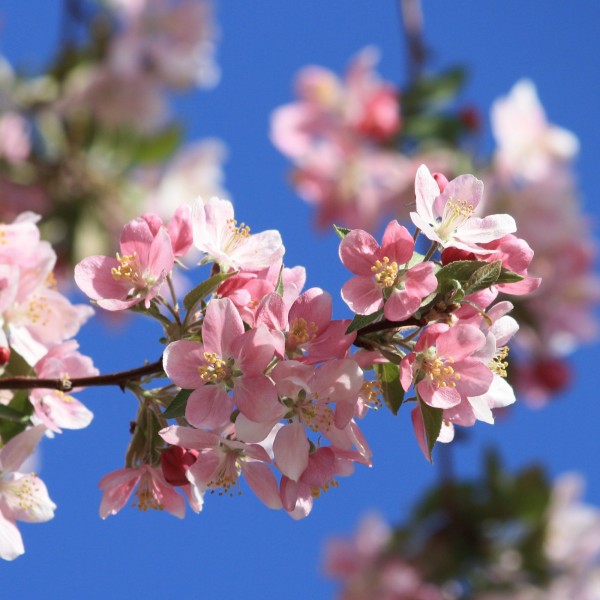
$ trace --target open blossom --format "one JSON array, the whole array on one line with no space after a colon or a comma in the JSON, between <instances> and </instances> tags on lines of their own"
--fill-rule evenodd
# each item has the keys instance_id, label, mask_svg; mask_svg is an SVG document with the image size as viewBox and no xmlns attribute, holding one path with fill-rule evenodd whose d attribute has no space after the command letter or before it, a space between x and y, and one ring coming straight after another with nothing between
<instances>
[{"instance_id":1,"label":"open blossom","mask_svg":"<svg viewBox=\"0 0 600 600\"><path fill-rule=\"evenodd\" d=\"M491 114L492 129L498 146L495 155L496 167L503 176L530 181L542 180L555 169L574 157L578 151L578 140L571 132L551 124L547 120L544 110L537 96L536 88L531 81L524 79L516 83L508 95L495 101L492 107Z\"/></svg>"},{"instance_id":2,"label":"open blossom","mask_svg":"<svg viewBox=\"0 0 600 600\"><path fill-rule=\"evenodd\" d=\"M164 354L164 368L169 378L177 385L185 389L194 390L188 399L186 417L191 424L203 428L220 427L228 423L235 406L250 419L260 421L270 416L274 406L278 406L277 394L273 383L263 373L275 354L272 335L264 325L245 333L242 321L232 302L226 299L212 299L207 306L203 327L203 343L187 340L181 340L170 343Z\"/></svg>"},{"instance_id":3,"label":"open blossom","mask_svg":"<svg viewBox=\"0 0 600 600\"><path fill-rule=\"evenodd\" d=\"M119 469L104 476L98 484L103 493L99 513L103 519L118 512L124 507L137 485L135 506L141 511L154 510L165 510L177 517L183 518L185 514L185 502L183 498L165 479L160 468L145 464L138 467L130 467Z\"/></svg>"},{"instance_id":4,"label":"open blossom","mask_svg":"<svg viewBox=\"0 0 600 600\"><path fill-rule=\"evenodd\" d=\"M415 389L423 401L433 407L447 409L458 405L470 396L478 396L488 391L493 379L493 373L486 364L476 357L476 353L482 350L486 345L486 336L475 325L459 324L452 327L444 324L436 324L430 326L421 336L415 347L415 351L404 358L401 364L401 384L407 392L415 380Z\"/></svg>"},{"instance_id":5,"label":"open blossom","mask_svg":"<svg viewBox=\"0 0 600 600\"><path fill-rule=\"evenodd\" d=\"M197 459L185 470L185 476L192 486L193 493L201 497L204 492L217 490L231 494L238 485L239 476L243 475L249 485L260 500L270 509L280 509L281 505L275 476L270 468L271 460L267 451L262 445L245 443L231 439L231 435L224 437L211 432L207 432L187 427L172 426L161 430L160 435L168 443L198 453Z\"/></svg>"},{"instance_id":6,"label":"open blossom","mask_svg":"<svg viewBox=\"0 0 600 600\"><path fill-rule=\"evenodd\" d=\"M415 182L416 212L409 213L413 222L430 240L438 243L445 248L451 246L465 250L483 252L478 245L495 240L516 231L515 219L506 214L488 216L481 218L473 216L483 194L483 183L472 175L462 175L449 182L441 193L437 182L430 173L427 166L423 165L418 169Z\"/></svg>"},{"instance_id":7,"label":"open blossom","mask_svg":"<svg viewBox=\"0 0 600 600\"><path fill-rule=\"evenodd\" d=\"M24 431L13 438L0 450L0 558L7 560L12 560L25 552L21 536L14 521L21 521L33 523L47 521L53 518L56 506L50 499L44 484L34 472L26 474L19 471L20 467L33 452L37 446L46 429L42 424Z\"/></svg>"},{"instance_id":8,"label":"open blossom","mask_svg":"<svg viewBox=\"0 0 600 600\"><path fill-rule=\"evenodd\" d=\"M60 433L62 428L73 429L80 429L86 427L91 422L93 415L81 402L68 393L56 390L39 388L32 390L29 398L34 407L34 419L42 423L50 430ZM77 341L71 340L52 348L34 367L35 372L38 378L46 378L68 380L74 378L98 375L99 371L94 367L90 358L83 355L77 351L78 345ZM82 388L70 390L75 393Z\"/></svg>"},{"instance_id":9,"label":"open blossom","mask_svg":"<svg viewBox=\"0 0 600 600\"><path fill-rule=\"evenodd\" d=\"M159 294L160 290L172 268L174 263L174 257L171 238L163 226L154 234L148 222L141 217L130 222L124 227L120 241L120 251L115 258L104 256L91 256L80 262L75 268L75 280L80 289L103 308L114 311L126 309L142 301L148 309L153 298Z\"/></svg>"},{"instance_id":10,"label":"open blossom","mask_svg":"<svg viewBox=\"0 0 600 600\"><path fill-rule=\"evenodd\" d=\"M251 234L248 226L243 223L239 225L234 217L233 205L228 201L217 198L211 198L205 205L200 199L196 200L193 209L193 228L194 244L196 248L205 254L205 261L214 261L226 269L245 269L254 271L269 267L272 263L281 259L284 253L284 249L279 232L274 229L257 234Z\"/></svg>"},{"instance_id":11,"label":"open blossom","mask_svg":"<svg viewBox=\"0 0 600 600\"><path fill-rule=\"evenodd\" d=\"M74 305L56 289L53 271L56 261L56 254L48 243L40 240L36 222L39 218L31 213L23 213L11 224L0 226L0 301L0 325L4 330L12 348L17 352L32 366L44 356L50 348L75 335L81 326L94 312L89 306Z\"/></svg>"},{"instance_id":12,"label":"open blossom","mask_svg":"<svg viewBox=\"0 0 600 600\"><path fill-rule=\"evenodd\" d=\"M385 317L391 320L403 320L414 314L419 307L422 300L437 288L437 280L433 272L434 266L432 262L424 262L408 268L408 264L414 253L414 242L409 232L396 221L391 221L386 228L381 247L369 233L361 230L353 230L345 236L340 245L340 257L344 265L357 275L342 287L342 298L355 313L369 315L383 308Z\"/></svg>"}]
</instances>

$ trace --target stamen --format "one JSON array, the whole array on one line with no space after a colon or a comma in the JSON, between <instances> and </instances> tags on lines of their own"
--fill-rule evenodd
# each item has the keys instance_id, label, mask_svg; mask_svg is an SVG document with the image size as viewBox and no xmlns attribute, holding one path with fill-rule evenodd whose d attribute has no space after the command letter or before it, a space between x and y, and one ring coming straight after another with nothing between
<instances>
[{"instance_id":1,"label":"stamen","mask_svg":"<svg viewBox=\"0 0 600 600\"><path fill-rule=\"evenodd\" d=\"M290 325L289 340L295 345L300 345L313 340L316 336L319 328L313 320L309 324L305 319L300 317L301 318L294 319Z\"/></svg>"},{"instance_id":2,"label":"stamen","mask_svg":"<svg viewBox=\"0 0 600 600\"><path fill-rule=\"evenodd\" d=\"M496 354L493 358L488 365L491 371L500 376L506 379L507 375L508 361L504 360L507 358L509 350L508 346L503 346L497 350Z\"/></svg>"},{"instance_id":3,"label":"stamen","mask_svg":"<svg viewBox=\"0 0 600 600\"><path fill-rule=\"evenodd\" d=\"M206 383L219 383L227 379L231 376L231 370L227 362L218 357L213 353L204 352L204 358L208 364L200 366L198 369L201 379Z\"/></svg>"},{"instance_id":4,"label":"stamen","mask_svg":"<svg viewBox=\"0 0 600 600\"><path fill-rule=\"evenodd\" d=\"M388 288L393 286L396 280L399 268L397 263L394 261L390 261L389 257L385 256L380 260L376 260L374 264L371 268L377 285L383 288Z\"/></svg>"},{"instance_id":5,"label":"stamen","mask_svg":"<svg viewBox=\"0 0 600 600\"><path fill-rule=\"evenodd\" d=\"M119 267L115 267L111 269L111 273L114 279L121 282L122 280L131 282L135 284L139 279L137 253L134 253L130 255L125 255L121 257L119 253L116 253L116 258L119 263Z\"/></svg>"}]
</instances>

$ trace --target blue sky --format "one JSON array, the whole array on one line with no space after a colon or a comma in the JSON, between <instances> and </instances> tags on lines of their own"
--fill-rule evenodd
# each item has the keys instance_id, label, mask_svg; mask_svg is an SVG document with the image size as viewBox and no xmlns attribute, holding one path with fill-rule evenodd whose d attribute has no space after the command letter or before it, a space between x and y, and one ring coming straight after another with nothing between
<instances>
[{"instance_id":1,"label":"blue sky","mask_svg":"<svg viewBox=\"0 0 600 600\"><path fill-rule=\"evenodd\" d=\"M437 476L436 469L425 462L413 438L407 410L395 418L383 411L369 416L363 424L374 453L374 468L361 470L318 500L309 519L295 523L285 513L268 511L245 487L241 498L208 497L201 515L189 514L183 522L166 514L140 512L129 508L103 522L98 516L98 479L121 465L136 404L134 398L110 388L86 391L81 397L96 415L92 425L84 431L67 433L43 444L41 473L58 508L55 519L45 525L21 526L27 553L12 564L0 564L2 597L34 598L43 594L63 598L214 598L247 600L329 598L334 588L319 571L323 540L330 534L351 532L360 516L375 509L391 520L403 519L412 503ZM177 116L189 127L189 140L212 135L223 139L230 149L225 173L239 219L256 231L279 228L287 248L286 265L306 265L309 285L323 287L336 298L335 315L341 319L349 316L337 292L348 275L337 260L337 240L333 234L315 234L311 227L311 211L286 184L287 161L272 147L267 136L270 110L291 99L292 76L305 64L320 64L340 72L354 53L372 43L382 51L381 73L388 79L401 83L405 76L404 50L395 1L331 0L233 2L222 0L217 13L222 35L218 55L224 77L217 89L176 99ZM450 3L425 0L426 38L434 53L432 65L437 68L460 62L470 67L471 79L463 98L487 111L494 98L505 94L519 77L533 78L551 121L575 132L582 143L578 164L584 208L595 226L599 220L596 161L600 151L600 53L597 42L600 4L590 1L574 4L559 0L525 3L514 0L456 0ZM456 472L475 474L483 446L497 444L510 467L543 460L552 474L575 469L588 477L587 499L600 506L600 480L597 467L600 401L596 379L598 348L589 346L574 354L575 385L546 409L534 412L522 404L494 428L481 423L470 431L469 442L454 449ZM19 65L41 66L57 42L60 2L3 0L0 50ZM155 324L139 318L116 326L99 316L81 332L81 346L104 372L133 367L160 355Z\"/></svg>"}]
</instances>

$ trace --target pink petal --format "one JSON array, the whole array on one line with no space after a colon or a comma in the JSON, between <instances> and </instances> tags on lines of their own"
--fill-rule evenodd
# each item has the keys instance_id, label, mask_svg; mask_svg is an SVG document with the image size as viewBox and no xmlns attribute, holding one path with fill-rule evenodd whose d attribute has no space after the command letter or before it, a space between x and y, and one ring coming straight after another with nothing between
<instances>
[{"instance_id":1,"label":"pink petal","mask_svg":"<svg viewBox=\"0 0 600 600\"><path fill-rule=\"evenodd\" d=\"M342 298L351 309L357 314L368 315L373 313L380 309L383 305L383 299L381 290L376 284L372 276L367 277L361 276L355 276L343 285L341 292Z\"/></svg>"},{"instance_id":2,"label":"pink petal","mask_svg":"<svg viewBox=\"0 0 600 600\"><path fill-rule=\"evenodd\" d=\"M207 385L195 390L189 397L185 415L188 422L196 427L210 429L220 427L228 423L234 407L233 402L227 393L222 387L215 385Z\"/></svg>"},{"instance_id":3,"label":"pink petal","mask_svg":"<svg viewBox=\"0 0 600 600\"><path fill-rule=\"evenodd\" d=\"M207 351L213 353L222 358L228 358L232 356L231 350L234 343L244 332L244 326L241 318L231 299L226 298L224 299L213 299L208 303L202 331L204 345Z\"/></svg>"},{"instance_id":4,"label":"pink petal","mask_svg":"<svg viewBox=\"0 0 600 600\"><path fill-rule=\"evenodd\" d=\"M368 276L372 275L371 268L380 255L380 246L372 235L362 230L353 230L345 236L340 245L339 251L339 255L342 262L348 269L357 275Z\"/></svg>"},{"instance_id":5,"label":"pink petal","mask_svg":"<svg viewBox=\"0 0 600 600\"><path fill-rule=\"evenodd\" d=\"M304 427L300 423L297 422L283 426L278 432L274 442L273 447L276 463L281 472L291 480L297 482L307 467L309 458L308 454L310 448Z\"/></svg>"},{"instance_id":6,"label":"pink petal","mask_svg":"<svg viewBox=\"0 0 600 600\"><path fill-rule=\"evenodd\" d=\"M433 205L435 200L440 194L440 188L428 169L425 165L421 165L417 171L415 181L416 210L423 220L429 223L435 222L435 217L433 213Z\"/></svg>"},{"instance_id":7,"label":"pink petal","mask_svg":"<svg viewBox=\"0 0 600 600\"><path fill-rule=\"evenodd\" d=\"M412 236L405 227L401 226L397 220L393 220L387 226L383 236L382 242L381 255L386 256L392 261L394 261L401 265L409 261L413 255L414 249L414 242Z\"/></svg>"},{"instance_id":8,"label":"pink petal","mask_svg":"<svg viewBox=\"0 0 600 600\"><path fill-rule=\"evenodd\" d=\"M233 399L235 403L246 417L256 422L272 422L279 419L281 415L281 405L278 400L276 388L269 378L263 375L256 376L243 376L235 379L235 385L233 395Z\"/></svg>"},{"instance_id":9,"label":"pink petal","mask_svg":"<svg viewBox=\"0 0 600 600\"><path fill-rule=\"evenodd\" d=\"M206 383L200 378L199 367L207 363L204 357L205 349L203 345L197 342L186 340L179 340L168 345L164 352L163 359L163 366L166 374L176 385L184 389L195 389L202 386Z\"/></svg>"},{"instance_id":10,"label":"pink petal","mask_svg":"<svg viewBox=\"0 0 600 600\"><path fill-rule=\"evenodd\" d=\"M0 512L0 558L4 560L13 560L24 553L25 551L21 535L16 525L13 521L9 520Z\"/></svg>"},{"instance_id":11,"label":"pink petal","mask_svg":"<svg viewBox=\"0 0 600 600\"><path fill-rule=\"evenodd\" d=\"M242 463L242 471L245 478L251 488L257 496L268 508L276 510L283 508L275 476L271 470L266 464L256 461L247 461Z\"/></svg>"}]
</instances>

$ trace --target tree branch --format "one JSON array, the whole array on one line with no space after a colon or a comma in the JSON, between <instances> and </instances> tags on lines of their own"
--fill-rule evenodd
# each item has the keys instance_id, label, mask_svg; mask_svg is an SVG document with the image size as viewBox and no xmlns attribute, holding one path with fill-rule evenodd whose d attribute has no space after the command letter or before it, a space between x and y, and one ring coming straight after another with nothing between
<instances>
[{"instance_id":1,"label":"tree branch","mask_svg":"<svg viewBox=\"0 0 600 600\"><path fill-rule=\"evenodd\" d=\"M428 55L427 49L423 40L423 16L421 4L421 0L398 0L402 23L406 38L408 67L409 78L413 82L419 78Z\"/></svg>"},{"instance_id":2,"label":"tree branch","mask_svg":"<svg viewBox=\"0 0 600 600\"><path fill-rule=\"evenodd\" d=\"M132 369L124 371L103 375L84 377L70 379L66 378L62 379L40 379L32 377L20 376L0 379L0 389L32 389L37 388L52 389L67 392L74 388L117 385L122 388L130 381L138 380L143 376L155 374L163 372L162 357L156 362Z\"/></svg>"}]
</instances>

